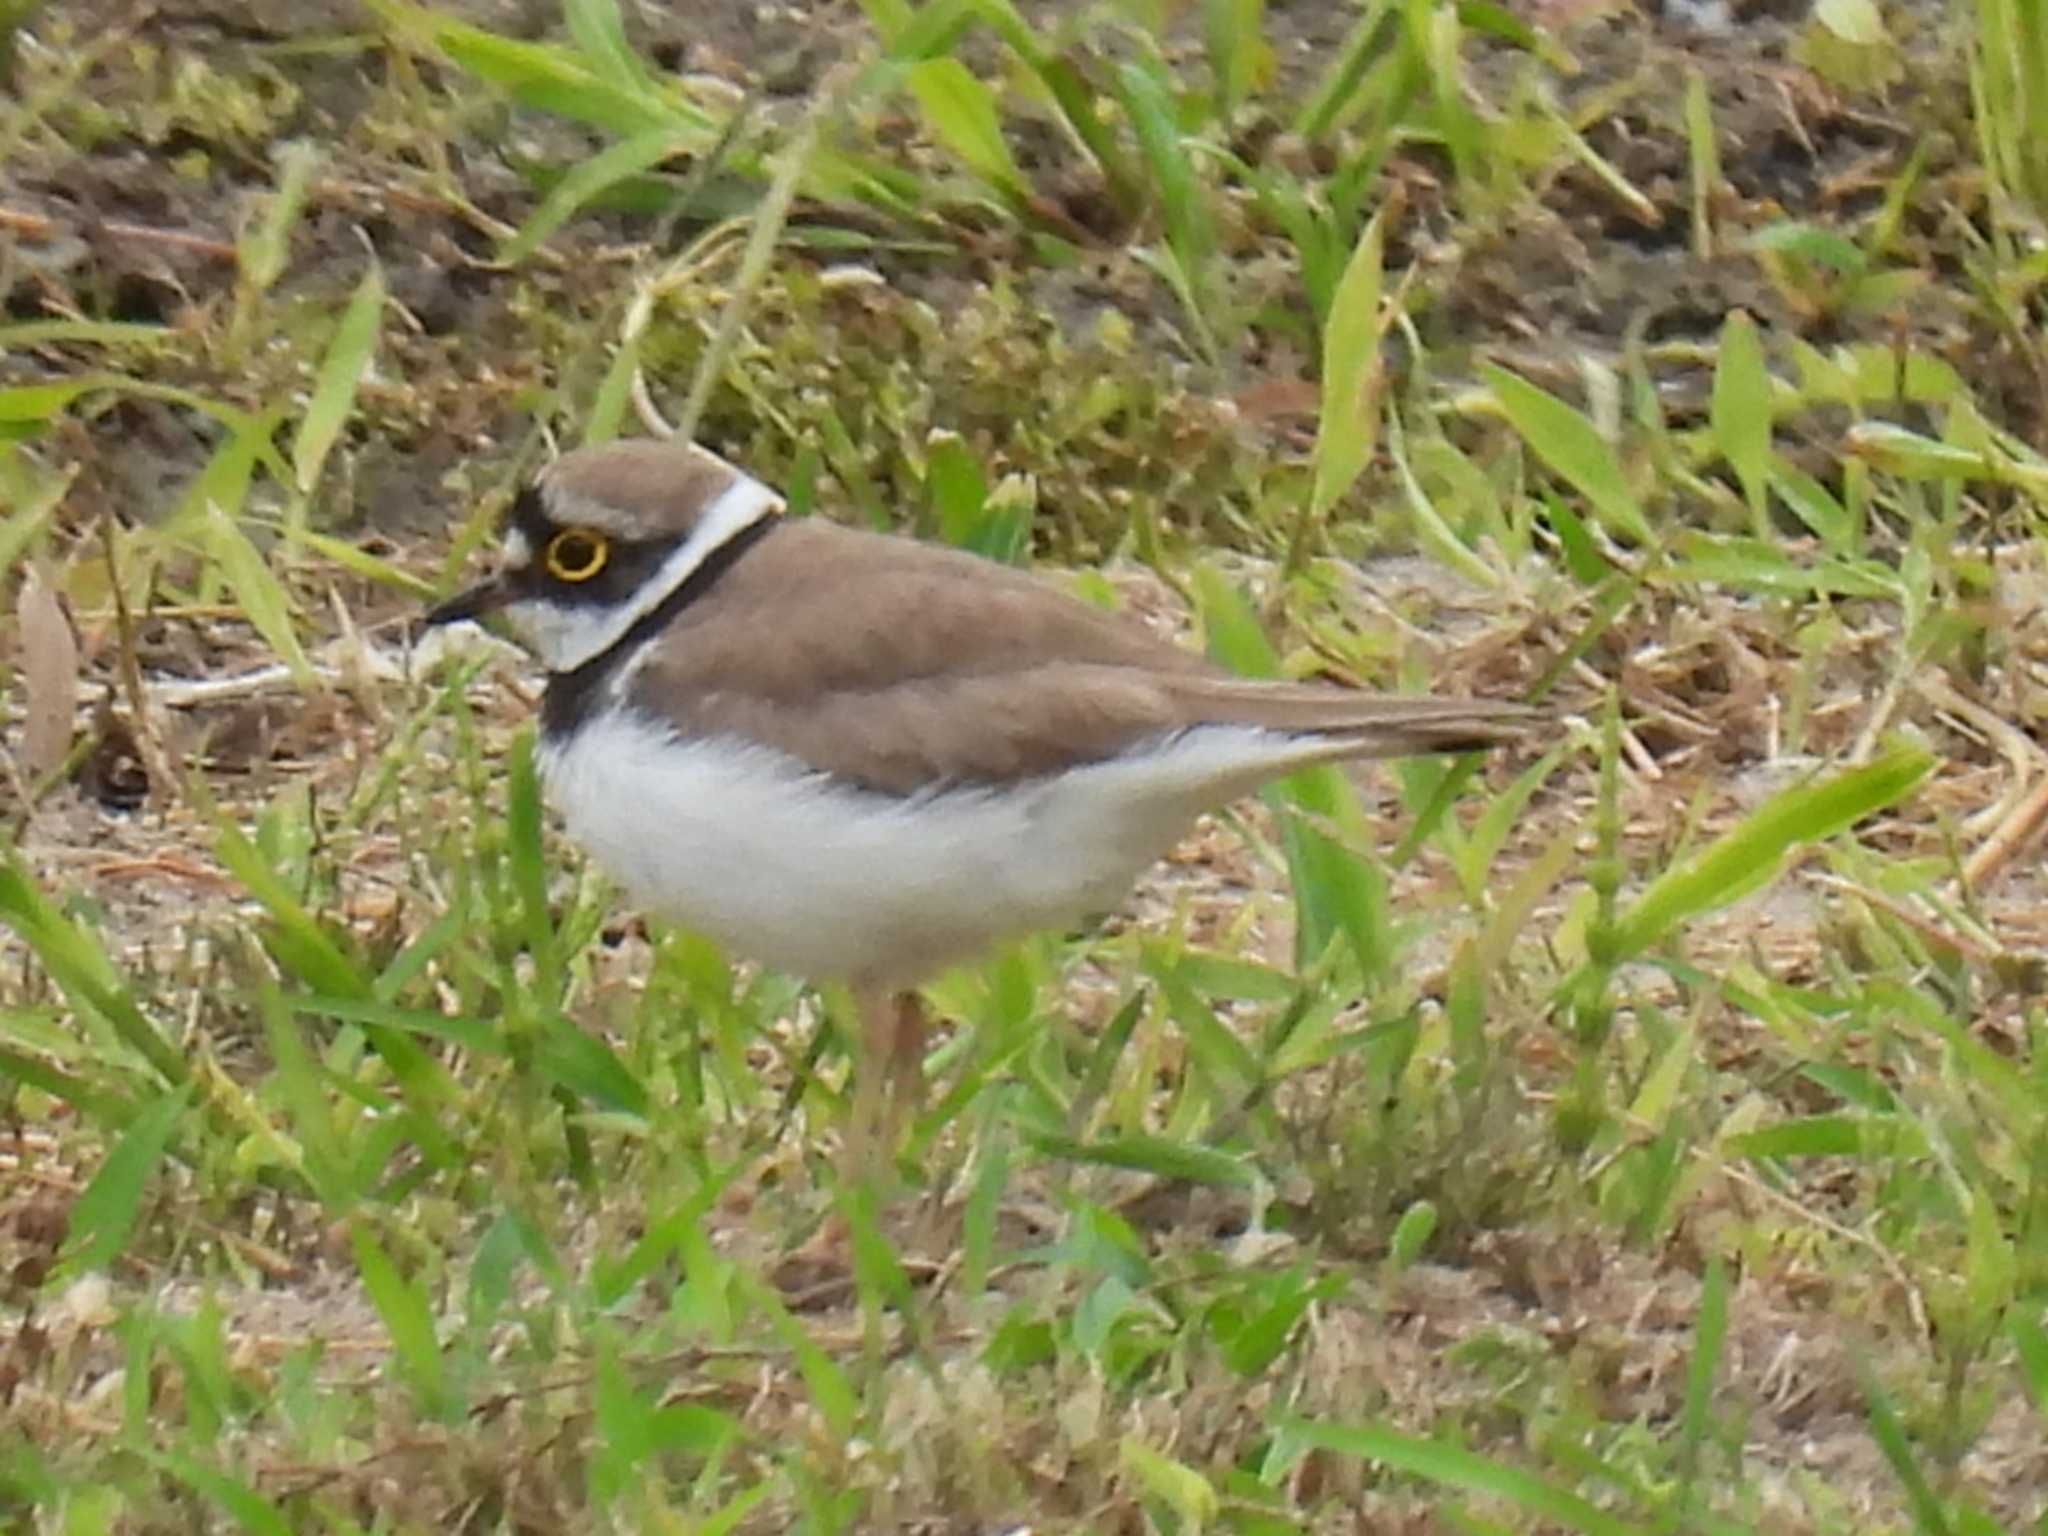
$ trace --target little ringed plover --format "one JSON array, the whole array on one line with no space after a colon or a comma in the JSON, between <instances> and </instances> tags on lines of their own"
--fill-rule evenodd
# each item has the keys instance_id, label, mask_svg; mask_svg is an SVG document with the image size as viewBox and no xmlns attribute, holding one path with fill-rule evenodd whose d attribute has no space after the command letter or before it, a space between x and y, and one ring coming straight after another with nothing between
<instances>
[{"instance_id":1,"label":"little ringed plover","mask_svg":"<svg viewBox=\"0 0 2048 1536\"><path fill-rule=\"evenodd\" d=\"M900 1101L913 1099L922 1057L922 1021L908 987L1003 940L1115 906L1138 873L1168 851L1194 819L1294 770L1334 760L1462 751L1512 740L1534 716L1516 703L1371 695L1332 685L1247 680L1014 568L914 540L783 515L783 500L767 486L696 445L634 439L570 452L515 501L497 574L432 610L433 623L496 614L549 672L541 714L538 767L571 835L642 903L754 960L817 982L847 981L862 1004L867 1060L858 1066L853 1135L872 1134L885 1059Z\"/></svg>"}]
</instances>

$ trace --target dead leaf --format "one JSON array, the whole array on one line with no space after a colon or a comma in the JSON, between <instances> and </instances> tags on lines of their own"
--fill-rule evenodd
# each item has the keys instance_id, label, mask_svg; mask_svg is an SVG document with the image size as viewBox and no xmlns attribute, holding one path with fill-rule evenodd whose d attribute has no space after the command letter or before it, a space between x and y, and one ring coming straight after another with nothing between
<instances>
[{"instance_id":1,"label":"dead leaf","mask_svg":"<svg viewBox=\"0 0 2048 1536\"><path fill-rule=\"evenodd\" d=\"M29 778L38 781L62 766L71 751L79 687L79 645L60 596L44 576L40 561L29 567L18 601L21 668L25 697L25 760Z\"/></svg>"}]
</instances>

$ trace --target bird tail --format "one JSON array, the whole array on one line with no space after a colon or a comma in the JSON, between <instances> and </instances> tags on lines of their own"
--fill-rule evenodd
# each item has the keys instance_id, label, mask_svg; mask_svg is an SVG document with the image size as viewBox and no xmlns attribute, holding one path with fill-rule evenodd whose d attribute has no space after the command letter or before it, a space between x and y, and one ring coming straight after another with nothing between
<instances>
[{"instance_id":1,"label":"bird tail","mask_svg":"<svg viewBox=\"0 0 2048 1536\"><path fill-rule=\"evenodd\" d=\"M1460 752L1507 744L1523 737L1544 718L1542 712L1521 704L1495 700L1373 695L1332 686L1197 676L1174 680L1190 718L1204 724L1239 725L1321 740L1303 743L1312 758L1373 758Z\"/></svg>"}]
</instances>

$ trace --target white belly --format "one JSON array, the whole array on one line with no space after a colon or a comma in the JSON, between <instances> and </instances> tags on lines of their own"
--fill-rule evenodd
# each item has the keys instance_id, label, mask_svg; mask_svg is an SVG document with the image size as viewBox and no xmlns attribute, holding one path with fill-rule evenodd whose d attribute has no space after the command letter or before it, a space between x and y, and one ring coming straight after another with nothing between
<instances>
[{"instance_id":1,"label":"white belly","mask_svg":"<svg viewBox=\"0 0 2048 1536\"><path fill-rule=\"evenodd\" d=\"M647 907L722 942L734 953L810 979L906 984L1010 938L1117 904L1138 872L1167 851L1194 817L1301 759L1302 740L1233 726L1186 732L1142 754L1001 789L961 789L905 799L840 786L776 751L726 738L681 742L641 715L606 713L591 717L567 744L543 741L539 765L550 796L577 842Z\"/></svg>"}]
</instances>

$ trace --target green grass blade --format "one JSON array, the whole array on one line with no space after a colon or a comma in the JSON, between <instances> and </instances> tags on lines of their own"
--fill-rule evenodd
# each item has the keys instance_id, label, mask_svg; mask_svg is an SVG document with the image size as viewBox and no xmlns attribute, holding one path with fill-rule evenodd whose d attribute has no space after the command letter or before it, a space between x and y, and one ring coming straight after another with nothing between
<instances>
[{"instance_id":1,"label":"green grass blade","mask_svg":"<svg viewBox=\"0 0 2048 1536\"><path fill-rule=\"evenodd\" d=\"M563 0L563 17L571 36L597 76L623 91L650 92L656 88L651 76L629 42L616 0Z\"/></svg>"},{"instance_id":2,"label":"green grass blade","mask_svg":"<svg viewBox=\"0 0 2048 1536\"><path fill-rule=\"evenodd\" d=\"M2007 1327L2014 1344L2022 1377L2037 1414L2048 1415L2048 1331L2037 1305L2034 1309L2015 1308L2008 1314Z\"/></svg>"},{"instance_id":3,"label":"green grass blade","mask_svg":"<svg viewBox=\"0 0 2048 1536\"><path fill-rule=\"evenodd\" d=\"M162 1452L143 1445L137 1448L144 1459L165 1469L199 1495L220 1507L250 1536L294 1536L294 1525L276 1505L242 1480L176 1452Z\"/></svg>"},{"instance_id":4,"label":"green grass blade","mask_svg":"<svg viewBox=\"0 0 2048 1536\"><path fill-rule=\"evenodd\" d=\"M1680 1501L1689 1508L1698 1501L1700 1458L1711 1423L1711 1402L1714 1379L1720 1365L1727 1335L1728 1270L1718 1254L1709 1259L1702 1286L1693 1352L1688 1368L1679 1450Z\"/></svg>"},{"instance_id":5,"label":"green grass blade","mask_svg":"<svg viewBox=\"0 0 2048 1536\"><path fill-rule=\"evenodd\" d=\"M1540 388L1491 363L1482 370L1505 414L1539 459L1584 497L1607 530L1641 546L1656 543L1649 523L1610 444L1585 416Z\"/></svg>"},{"instance_id":6,"label":"green grass blade","mask_svg":"<svg viewBox=\"0 0 2048 1536\"><path fill-rule=\"evenodd\" d=\"M534 753L534 732L529 728L520 733L508 756L507 856L519 902L524 937L535 964L540 995L550 1001L560 996L561 956L548 894L549 870L543 843L543 807Z\"/></svg>"},{"instance_id":7,"label":"green grass blade","mask_svg":"<svg viewBox=\"0 0 2048 1536\"><path fill-rule=\"evenodd\" d=\"M1865 1374L1865 1401L1872 1437L1904 1488L1915 1531L1924 1536L1950 1536L1951 1528L1943 1502L1919 1467L1906 1431L1890 1398L1873 1375Z\"/></svg>"},{"instance_id":8,"label":"green grass blade","mask_svg":"<svg viewBox=\"0 0 2048 1536\"><path fill-rule=\"evenodd\" d=\"M523 261L564 224L614 185L701 145L702 133L667 122L620 140L580 162L553 184L539 205L512 236L501 243L497 259L512 265Z\"/></svg>"},{"instance_id":9,"label":"green grass blade","mask_svg":"<svg viewBox=\"0 0 2048 1536\"><path fill-rule=\"evenodd\" d=\"M374 363L385 294L381 268L373 259L353 294L316 373L314 389L295 438L292 456L296 488L302 497L309 494L317 482L327 456L353 408L359 385Z\"/></svg>"},{"instance_id":10,"label":"green grass blade","mask_svg":"<svg viewBox=\"0 0 2048 1536\"><path fill-rule=\"evenodd\" d=\"M935 136L973 172L1012 201L1021 203L1028 195L1028 187L1004 139L993 93L956 58L929 59L909 67L907 82Z\"/></svg>"},{"instance_id":11,"label":"green grass blade","mask_svg":"<svg viewBox=\"0 0 2048 1536\"><path fill-rule=\"evenodd\" d=\"M319 166L321 155L312 144L300 139L285 146L279 158L280 173L277 190L264 201L263 215L249 227L237 246L239 277L245 288L260 292L269 289L283 272L290 255L290 232L303 206L313 172Z\"/></svg>"},{"instance_id":12,"label":"green grass blade","mask_svg":"<svg viewBox=\"0 0 2048 1536\"><path fill-rule=\"evenodd\" d=\"M138 1111L133 1101L122 1095L106 1090L86 1079L36 1058L0 1046L0 1081L27 1085L69 1105L94 1124L103 1128L115 1128L129 1122Z\"/></svg>"},{"instance_id":13,"label":"green grass blade","mask_svg":"<svg viewBox=\"0 0 2048 1536\"><path fill-rule=\"evenodd\" d=\"M406 1278L367 1226L357 1223L351 1233L359 1276L389 1335L398 1368L425 1414L440 1421L450 1418L455 1405L450 1398L441 1346L437 1338L431 1302L424 1283Z\"/></svg>"},{"instance_id":14,"label":"green grass blade","mask_svg":"<svg viewBox=\"0 0 2048 1536\"><path fill-rule=\"evenodd\" d=\"M1146 1493L1175 1513L1180 1529L1196 1532L1205 1531L1221 1512L1222 1500L1211 1483L1198 1470L1143 1444L1137 1437L1128 1434L1119 1442L1119 1461L1123 1468L1133 1474Z\"/></svg>"},{"instance_id":15,"label":"green grass blade","mask_svg":"<svg viewBox=\"0 0 2048 1536\"><path fill-rule=\"evenodd\" d=\"M1381 34L1391 8L1392 0L1371 0L1352 27L1336 57L1296 117L1294 131L1312 142L1324 138L1354 107L1369 66L1386 48Z\"/></svg>"},{"instance_id":16,"label":"green grass blade","mask_svg":"<svg viewBox=\"0 0 2048 1536\"><path fill-rule=\"evenodd\" d=\"M852 1435L859 1416L859 1398L843 1369L823 1350L770 1287L744 1270L737 1270L733 1278L750 1302L767 1316L771 1326L795 1360L812 1401L831 1433L843 1442Z\"/></svg>"},{"instance_id":17,"label":"green grass blade","mask_svg":"<svg viewBox=\"0 0 2048 1536\"><path fill-rule=\"evenodd\" d=\"M1285 1419L1280 1431L1292 1445L1316 1448L1371 1461L1451 1488L1501 1499L1542 1519L1591 1536L1644 1536L1646 1528L1616 1519L1577 1495L1557 1487L1524 1470L1499 1463L1459 1446L1418 1438L1376 1425L1345 1426L1300 1419Z\"/></svg>"},{"instance_id":18,"label":"green grass blade","mask_svg":"<svg viewBox=\"0 0 2048 1536\"><path fill-rule=\"evenodd\" d=\"M1156 65L1130 62L1117 71L1118 93L1136 136L1156 194L1170 250L1186 283L1190 319L1211 362L1215 362L1215 233L1204 186L1186 147L1175 113L1170 85Z\"/></svg>"},{"instance_id":19,"label":"green grass blade","mask_svg":"<svg viewBox=\"0 0 2048 1536\"><path fill-rule=\"evenodd\" d=\"M123 1133L71 1208L63 1268L69 1274L106 1267L123 1251L134 1228L150 1178L162 1160L172 1134L187 1113L189 1090L182 1088L144 1107Z\"/></svg>"},{"instance_id":20,"label":"green grass blade","mask_svg":"<svg viewBox=\"0 0 2048 1536\"><path fill-rule=\"evenodd\" d=\"M715 130L708 117L679 96L656 85L639 85L619 79L615 58L591 58L575 48L508 38L456 19L433 7L407 4L400 0L368 0L369 7L391 29L422 49L440 53L478 77L505 90L523 104L589 124L623 138L662 127L694 126L707 135Z\"/></svg>"},{"instance_id":21,"label":"green grass blade","mask_svg":"<svg viewBox=\"0 0 2048 1536\"><path fill-rule=\"evenodd\" d=\"M1768 537L1767 502L1772 436L1773 389L1755 324L1744 311L1732 311L1723 326L1712 390L1710 417L1716 444L1739 480L1749 506L1753 528L1759 538Z\"/></svg>"},{"instance_id":22,"label":"green grass blade","mask_svg":"<svg viewBox=\"0 0 2048 1536\"><path fill-rule=\"evenodd\" d=\"M154 1070L165 1084L182 1084L190 1073L184 1057L141 1008L102 947L84 926L61 911L11 858L0 863L0 920L19 935L73 1007L107 1026L115 1040Z\"/></svg>"},{"instance_id":23,"label":"green grass blade","mask_svg":"<svg viewBox=\"0 0 2048 1536\"><path fill-rule=\"evenodd\" d=\"M1216 98L1215 115L1220 122L1228 126L1242 104L1273 69L1272 49L1264 37L1265 0L1202 0L1204 36Z\"/></svg>"},{"instance_id":24,"label":"green grass blade","mask_svg":"<svg viewBox=\"0 0 2048 1536\"><path fill-rule=\"evenodd\" d=\"M1145 189L1130 157L1097 108L1097 92L1081 71L1059 52L1044 45L1033 28L1009 0L980 0L976 11L1005 41L1054 100L1065 124L1102 171L1112 201L1126 218L1134 215L1144 201Z\"/></svg>"},{"instance_id":25,"label":"green grass blade","mask_svg":"<svg viewBox=\"0 0 2048 1536\"><path fill-rule=\"evenodd\" d=\"M314 674L301 646L289 596L271 566L237 522L236 514L245 502L256 459L266 446L265 437L254 430L232 437L215 456L194 486L186 504L200 532L201 547L218 572L239 609L303 687L314 687Z\"/></svg>"},{"instance_id":26,"label":"green grass blade","mask_svg":"<svg viewBox=\"0 0 2048 1536\"><path fill-rule=\"evenodd\" d=\"M1381 216L1375 215L1361 234L1335 290L1323 335L1321 398L1313 460L1313 485L1308 519L1316 528L1324 525L1332 508L1359 476L1375 449L1380 401L1379 343L1383 261ZM1302 535L1298 532L1287 568L1296 571L1305 552Z\"/></svg>"},{"instance_id":27,"label":"green grass blade","mask_svg":"<svg viewBox=\"0 0 2048 1536\"><path fill-rule=\"evenodd\" d=\"M1256 1182L1256 1171L1244 1158L1215 1149L1157 1136L1132 1136L1094 1142L1081 1142L1059 1137L1032 1137L1033 1144L1049 1155L1068 1161L1140 1171L1167 1179L1225 1187L1248 1188Z\"/></svg>"},{"instance_id":28,"label":"green grass blade","mask_svg":"<svg viewBox=\"0 0 2048 1536\"><path fill-rule=\"evenodd\" d=\"M374 995L374 981L291 891L263 853L232 822L222 821L216 834L215 851L220 860L264 908L271 922L264 933L265 946L284 970L315 993L337 997L366 999Z\"/></svg>"},{"instance_id":29,"label":"green grass blade","mask_svg":"<svg viewBox=\"0 0 2048 1536\"><path fill-rule=\"evenodd\" d=\"M1689 919L1727 905L1770 882L1793 847L1829 838L1905 797L1932 772L1937 759L1919 748L1901 748L1866 766L1848 770L1824 782L1783 791L1733 829L1659 878L1621 919L1616 932L1617 960L1638 957Z\"/></svg>"}]
</instances>

